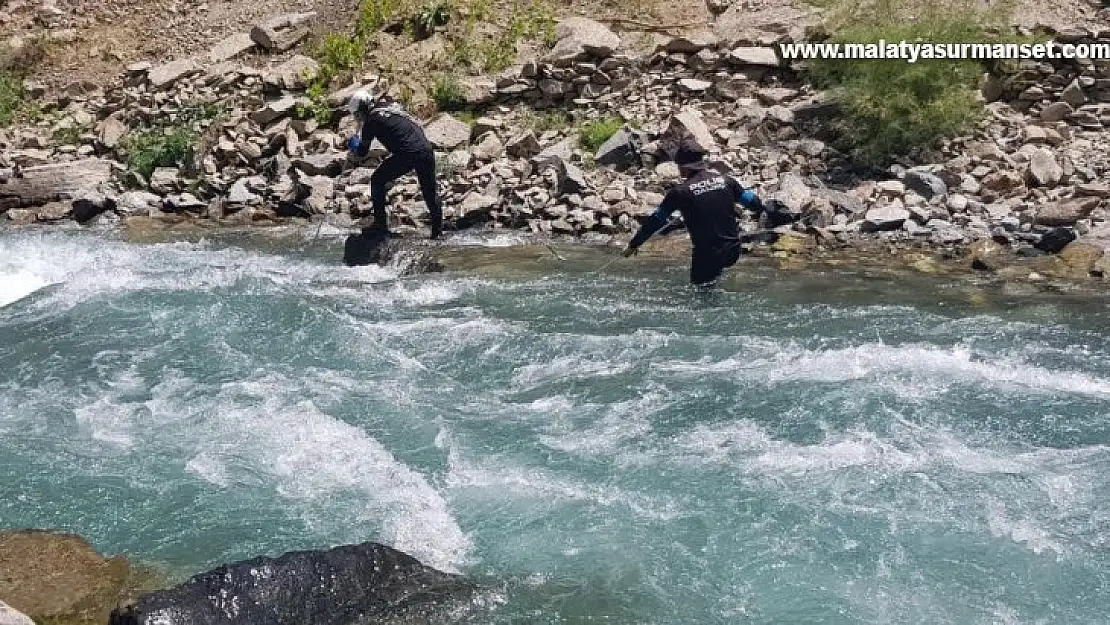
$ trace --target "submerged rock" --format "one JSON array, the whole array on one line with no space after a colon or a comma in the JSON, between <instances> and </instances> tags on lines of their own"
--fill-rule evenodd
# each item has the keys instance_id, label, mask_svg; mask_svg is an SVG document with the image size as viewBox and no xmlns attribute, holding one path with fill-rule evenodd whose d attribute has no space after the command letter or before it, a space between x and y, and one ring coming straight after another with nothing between
<instances>
[{"instance_id":1,"label":"submerged rock","mask_svg":"<svg viewBox=\"0 0 1110 625\"><path fill-rule=\"evenodd\" d=\"M123 596L131 575L130 563L121 558L104 558L79 536L37 531L19 531L0 534L0 596L10 609L41 622L104 622ZM0 607L0 621L3 621L5 610ZM17 618L16 614L8 613L9 618Z\"/></svg>"},{"instance_id":2,"label":"submerged rock","mask_svg":"<svg viewBox=\"0 0 1110 625\"><path fill-rule=\"evenodd\" d=\"M342 546L326 551L304 551L287 553L275 559L262 557L221 567L196 576L177 588L145 596L134 605L112 613L109 625L269 625L279 623L300 623L316 625L347 625L389 622L404 623L451 623L453 612L468 603L475 587L463 578L427 567L408 555L377 543L364 543L359 545Z\"/></svg>"}]
</instances>

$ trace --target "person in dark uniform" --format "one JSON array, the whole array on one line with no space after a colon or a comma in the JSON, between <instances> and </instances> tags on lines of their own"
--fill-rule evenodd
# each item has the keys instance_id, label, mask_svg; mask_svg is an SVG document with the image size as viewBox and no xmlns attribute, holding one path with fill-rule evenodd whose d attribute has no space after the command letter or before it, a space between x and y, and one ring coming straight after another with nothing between
<instances>
[{"instance_id":1,"label":"person in dark uniform","mask_svg":"<svg viewBox=\"0 0 1110 625\"><path fill-rule=\"evenodd\" d=\"M754 192L745 188L736 180L713 169L704 160L706 152L698 143L689 139L683 139L673 155L685 181L668 191L658 209L644 221L622 253L626 257L636 254L640 246L667 224L670 217L676 210L680 212L692 242L690 282L699 286L710 285L720 277L725 269L734 265L740 258L741 246L738 222L733 206L738 203L749 210L776 212L777 202L769 201L767 207Z\"/></svg>"},{"instance_id":2,"label":"person in dark uniform","mask_svg":"<svg viewBox=\"0 0 1110 625\"><path fill-rule=\"evenodd\" d=\"M391 153L371 175L371 194L374 222L367 230L388 230L386 207L386 195L391 184L403 175L415 171L423 197L432 219L431 238L438 238L442 232L442 210L438 194L434 148L426 137L421 124L396 103L386 105L365 88L353 94L348 102L348 109L361 123L360 133L348 139L348 150L360 157L365 157L373 140L377 139Z\"/></svg>"}]
</instances>

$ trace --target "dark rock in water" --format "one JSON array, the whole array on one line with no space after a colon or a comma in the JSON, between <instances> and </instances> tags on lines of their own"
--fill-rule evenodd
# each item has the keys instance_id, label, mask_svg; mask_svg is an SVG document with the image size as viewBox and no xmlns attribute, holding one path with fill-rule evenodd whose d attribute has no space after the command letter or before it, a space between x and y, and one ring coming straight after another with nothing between
<instances>
[{"instance_id":1,"label":"dark rock in water","mask_svg":"<svg viewBox=\"0 0 1110 625\"><path fill-rule=\"evenodd\" d=\"M1075 232L1069 228L1054 228L1043 235L1035 245L1037 249L1050 254L1054 254L1063 250L1066 246L1077 238Z\"/></svg>"},{"instance_id":2,"label":"dark rock in water","mask_svg":"<svg viewBox=\"0 0 1110 625\"><path fill-rule=\"evenodd\" d=\"M112 612L110 625L267 625L292 624L331 625L366 625L382 623L452 623L469 602L475 587L463 578L427 567L408 555L377 543L365 543L320 551L291 552L275 559L262 557L221 567L196 576L177 588L147 595L130 607Z\"/></svg>"},{"instance_id":3,"label":"dark rock in water","mask_svg":"<svg viewBox=\"0 0 1110 625\"><path fill-rule=\"evenodd\" d=\"M393 234L382 230L367 228L360 233L348 236L344 245L344 263L349 266L359 266L375 264L384 266L395 260L400 260L405 254L411 254L410 262L406 269L406 273L423 273L441 271L443 267L425 250L420 250Z\"/></svg>"}]
</instances>

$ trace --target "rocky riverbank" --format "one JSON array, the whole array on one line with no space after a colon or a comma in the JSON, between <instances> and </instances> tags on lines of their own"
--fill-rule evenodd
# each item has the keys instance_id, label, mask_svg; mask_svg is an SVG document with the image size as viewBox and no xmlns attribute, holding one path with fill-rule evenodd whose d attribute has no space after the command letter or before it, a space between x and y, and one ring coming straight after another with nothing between
<instances>
[{"instance_id":1,"label":"rocky riverbank","mask_svg":"<svg viewBox=\"0 0 1110 625\"><path fill-rule=\"evenodd\" d=\"M464 111L438 114L427 122L427 132L439 152L442 191L449 227L530 231L540 235L603 236L619 244L657 204L678 173L661 152L662 139L681 131L708 147L718 167L786 205L794 222L775 227L775 253L808 258L832 250L879 248L960 258L983 272L999 267L998 258L1020 259L1048 255L1067 263L1069 279L1102 280L1108 276L1110 138L1110 65L1105 61L1023 62L1018 73L986 77L982 88L989 117L969 136L944 143L937 163L895 165L883 171L860 171L828 144L824 129L837 110L764 44L800 38L800 25L778 14L761 19L729 9L719 15L714 29L695 36L668 38L646 57L625 54L621 34L583 17L562 20L553 50L497 76L460 78ZM305 88L320 66L295 51L315 16L298 13L275 18L215 45L207 54L156 65L138 62L109 86L75 82L60 96L39 103L50 120L4 132L0 168L0 209L10 223L20 225L71 220L87 223L139 218L175 222L194 220L239 226L310 218L344 226L369 209L369 175L383 152L376 148L365 163L351 163L342 144L355 125L341 107L351 91L378 78L372 75L325 96L335 121L321 125ZM200 137L178 166L137 171L134 138L152 127L165 134L185 127ZM423 229L427 214L414 181L397 185L389 194L396 228ZM1059 42L1110 42L1110 32L1053 32ZM615 119L625 123L596 150L582 139ZM755 232L775 225L747 220L744 229Z\"/></svg>"},{"instance_id":2,"label":"rocky riverbank","mask_svg":"<svg viewBox=\"0 0 1110 625\"><path fill-rule=\"evenodd\" d=\"M29 625L47 623L58 625L136 625L140 624L189 625L224 623L231 625L283 622L347 625L368 618L380 623L453 623L469 606L476 587L460 576L437 571L396 550L375 543L341 546L327 550L291 552L276 558L262 557L221 567L198 575L169 589L157 575L122 558L104 558L79 536L36 531L0 533L0 625Z\"/></svg>"}]
</instances>

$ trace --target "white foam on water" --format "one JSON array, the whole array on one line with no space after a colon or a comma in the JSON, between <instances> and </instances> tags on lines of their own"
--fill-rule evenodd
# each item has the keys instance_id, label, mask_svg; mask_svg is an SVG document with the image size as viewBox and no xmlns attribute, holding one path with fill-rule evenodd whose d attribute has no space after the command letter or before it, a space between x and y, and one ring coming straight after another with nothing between
<instances>
[{"instance_id":1,"label":"white foam on water","mask_svg":"<svg viewBox=\"0 0 1110 625\"><path fill-rule=\"evenodd\" d=\"M333 385L355 385L340 374L311 373L299 379L276 374L262 375L216 387L205 386L180 373L169 371L150 391L150 400L129 404L102 397L76 409L80 420L93 431L93 438L117 445L128 445L138 454L147 446L178 448L187 472L222 489L237 484L270 487L297 507L309 526L326 526L330 535L340 532L352 541L377 540L409 553L427 564L444 570L459 571L472 545L455 520L445 500L421 474L397 460L389 450L363 430L323 413L313 398L320 395L325 404L335 399ZM371 536L365 531L379 523L382 534Z\"/></svg>"},{"instance_id":2,"label":"white foam on water","mask_svg":"<svg viewBox=\"0 0 1110 625\"><path fill-rule=\"evenodd\" d=\"M197 243L182 242L147 245L130 244L86 233L51 232L22 233L3 237L0 241L0 285L10 285L11 295L22 297L46 285L61 284L61 288L37 304L45 310L57 311L101 295L141 290L204 291L227 287L243 280L262 280L279 287L303 288L305 284L318 280L341 280L375 283L397 278L397 272L374 266L352 268L278 255L232 248L218 249L204 241Z\"/></svg>"},{"instance_id":3,"label":"white foam on water","mask_svg":"<svg viewBox=\"0 0 1110 625\"><path fill-rule=\"evenodd\" d=\"M0 270L0 308L4 307L19 301L46 287L58 283L48 278L28 270L17 270L6 272Z\"/></svg>"},{"instance_id":4,"label":"white foam on water","mask_svg":"<svg viewBox=\"0 0 1110 625\"><path fill-rule=\"evenodd\" d=\"M634 399L615 403L605 407L602 417L584 428L565 427L569 432L540 436L538 441L554 449L582 456L609 456L617 453L631 441L649 434L652 430L650 417L670 404L667 396L660 392L648 392ZM556 408L561 406L549 400L541 406ZM582 412L585 407L579 407L577 412ZM533 402L532 409L538 408Z\"/></svg>"},{"instance_id":5,"label":"white foam on water","mask_svg":"<svg viewBox=\"0 0 1110 625\"><path fill-rule=\"evenodd\" d=\"M585 502L608 508L617 507L624 508L641 517L653 520L670 521L684 516L685 512L679 502L665 495L648 495L627 491L612 485L585 484L561 477L539 468L518 466L487 457L476 459L469 458L448 428L442 427L436 441L437 447L448 451L449 470L444 481L445 486L453 490L481 489L498 498L505 497L544 501Z\"/></svg>"},{"instance_id":6,"label":"white foam on water","mask_svg":"<svg viewBox=\"0 0 1110 625\"><path fill-rule=\"evenodd\" d=\"M795 345L769 345L719 361L661 363L653 366L655 371L690 376L716 374L773 385L786 382L810 382L833 383L873 379L897 387L907 379L928 381L967 382L989 385L996 390L1014 390L1024 392L1061 393L1098 398L1110 398L1110 379L1080 372L1052 370L1023 361L1013 356L983 355L978 357L970 349L959 347L947 348L924 345L890 346L879 343L870 343L847 348L822 350L803 349Z\"/></svg>"}]
</instances>

